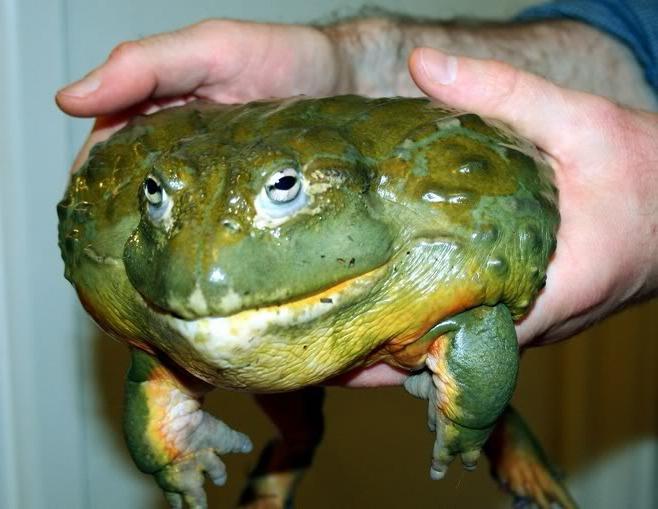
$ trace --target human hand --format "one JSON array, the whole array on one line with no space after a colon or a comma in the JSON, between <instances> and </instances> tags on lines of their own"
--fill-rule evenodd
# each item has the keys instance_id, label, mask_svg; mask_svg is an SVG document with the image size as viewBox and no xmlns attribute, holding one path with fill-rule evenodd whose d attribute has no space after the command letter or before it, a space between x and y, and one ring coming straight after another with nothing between
<instances>
[{"instance_id":1,"label":"human hand","mask_svg":"<svg viewBox=\"0 0 658 509\"><path fill-rule=\"evenodd\" d=\"M546 286L531 311L517 326L520 346L533 345L567 338L630 303L655 295L658 289L658 136L658 114L623 108L603 98L562 88L540 78L499 62L450 57L432 49L421 48L414 51L409 62L410 71L415 82L426 94L453 107L503 121L536 144L546 155L555 170L561 218L556 251L548 269ZM340 381L351 386L401 384L404 374L383 365L353 373Z\"/></svg>"},{"instance_id":2,"label":"human hand","mask_svg":"<svg viewBox=\"0 0 658 509\"><path fill-rule=\"evenodd\" d=\"M123 126L133 114L148 113L196 99L204 99L225 103L245 102L270 97L284 97L301 94L312 95L331 95L337 93L339 74L335 50L327 35L319 30L306 26L266 24L212 19L179 30L121 44L112 51L106 62L79 81L59 91L56 96L57 105L67 114L83 117L98 117L95 125L74 163L74 170L82 164L92 146Z\"/></svg>"}]
</instances>

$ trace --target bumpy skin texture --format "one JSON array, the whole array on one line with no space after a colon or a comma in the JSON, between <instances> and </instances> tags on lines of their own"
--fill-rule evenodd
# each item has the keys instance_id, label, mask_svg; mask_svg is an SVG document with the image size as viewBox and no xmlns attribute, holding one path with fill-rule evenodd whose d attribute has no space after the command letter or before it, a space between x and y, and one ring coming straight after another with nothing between
<instances>
[{"instance_id":1,"label":"bumpy skin texture","mask_svg":"<svg viewBox=\"0 0 658 509\"><path fill-rule=\"evenodd\" d=\"M74 175L60 207L60 244L68 278L74 284L85 307L105 331L155 358L185 371L208 386L263 392L289 391L314 384L354 367L381 361L412 370L430 369L433 390L420 383L415 391L430 400L430 419L438 429L431 474L439 478L455 454L471 465L509 399L516 380L517 356L513 320L522 317L544 283L546 266L554 248L558 216L551 171L532 147L499 125L419 99L367 99L353 95L319 99L295 99L227 106L198 102L139 118L93 150L86 164ZM275 204L266 188L284 174L293 177L300 190L291 201ZM138 456L152 455L160 446L141 430L148 424L128 425ZM187 505L203 507L198 490L180 482L179 493L198 493ZM126 402L141 398L148 404L148 391L133 389ZM178 461L190 452L172 446L169 461ZM173 386L159 375L158 392Z\"/></svg>"}]
</instances>

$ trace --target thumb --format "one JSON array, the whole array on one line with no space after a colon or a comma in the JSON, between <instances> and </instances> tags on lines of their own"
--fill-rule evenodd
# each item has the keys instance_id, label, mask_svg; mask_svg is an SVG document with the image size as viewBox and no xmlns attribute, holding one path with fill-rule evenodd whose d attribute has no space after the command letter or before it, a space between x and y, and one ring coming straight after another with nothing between
<instances>
[{"instance_id":1,"label":"thumb","mask_svg":"<svg viewBox=\"0 0 658 509\"><path fill-rule=\"evenodd\" d=\"M521 134L532 141L557 160L564 149L560 145L565 138L566 126L573 125L575 113L572 105L583 99L586 94L564 89L535 75L522 71L502 62L451 56L430 48L418 48L412 52L409 61L411 76L419 88L429 96L456 108L476 113L486 117L494 118L508 124Z\"/></svg>"}]
</instances>

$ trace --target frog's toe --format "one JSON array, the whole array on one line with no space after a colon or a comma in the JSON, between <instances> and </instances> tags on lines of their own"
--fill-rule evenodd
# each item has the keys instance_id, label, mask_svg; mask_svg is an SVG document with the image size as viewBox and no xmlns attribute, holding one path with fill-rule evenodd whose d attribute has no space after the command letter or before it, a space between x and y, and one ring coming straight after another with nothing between
<instances>
[{"instance_id":1,"label":"frog's toe","mask_svg":"<svg viewBox=\"0 0 658 509\"><path fill-rule=\"evenodd\" d=\"M202 443L215 450L218 454L237 453L248 453L252 451L253 447L252 443L248 436L240 432L234 430L221 421L210 418L214 421L214 429L212 429L212 433L208 433Z\"/></svg>"},{"instance_id":2,"label":"frog's toe","mask_svg":"<svg viewBox=\"0 0 658 509\"><path fill-rule=\"evenodd\" d=\"M176 492L166 492L165 490L164 495L166 500L170 508L171 509L184 509L182 495Z\"/></svg>"},{"instance_id":3,"label":"frog's toe","mask_svg":"<svg viewBox=\"0 0 658 509\"><path fill-rule=\"evenodd\" d=\"M203 488L204 475L217 485L223 485L227 480L226 468L214 449L202 449L175 460L155 474L155 479L164 491L168 502L172 509L205 509L207 505L205 492Z\"/></svg>"},{"instance_id":4,"label":"frog's toe","mask_svg":"<svg viewBox=\"0 0 658 509\"><path fill-rule=\"evenodd\" d=\"M434 460L430 469L430 478L433 480L439 480L443 479L447 471L448 465Z\"/></svg>"},{"instance_id":5,"label":"frog's toe","mask_svg":"<svg viewBox=\"0 0 658 509\"><path fill-rule=\"evenodd\" d=\"M155 474L155 478L157 482L163 490L171 509L207 509L207 501L205 492L203 488L204 477L203 473L204 469L195 458L188 458L173 462Z\"/></svg>"},{"instance_id":6,"label":"frog's toe","mask_svg":"<svg viewBox=\"0 0 658 509\"><path fill-rule=\"evenodd\" d=\"M439 414L436 420L436 438L433 450L433 455L430 475L432 479L443 479L449 465L455 457L460 457L464 469L471 471L475 469L481 452L479 445L486 440L489 430L475 430L462 427Z\"/></svg>"},{"instance_id":7,"label":"frog's toe","mask_svg":"<svg viewBox=\"0 0 658 509\"><path fill-rule=\"evenodd\" d=\"M442 436L441 429L438 429L436 435L436 439L434 444L432 461L430 469L430 479L437 480L443 479L448 469L448 466L454 457L449 451Z\"/></svg>"},{"instance_id":8,"label":"frog's toe","mask_svg":"<svg viewBox=\"0 0 658 509\"><path fill-rule=\"evenodd\" d=\"M227 478L226 469L223 463L215 453L213 450L206 449L197 453L197 458L200 468L202 468L208 478L216 485L220 486L225 484Z\"/></svg>"},{"instance_id":9,"label":"frog's toe","mask_svg":"<svg viewBox=\"0 0 658 509\"><path fill-rule=\"evenodd\" d=\"M477 463L482 450L479 449L464 452L460 455L464 469L471 471L477 467Z\"/></svg>"},{"instance_id":10,"label":"frog's toe","mask_svg":"<svg viewBox=\"0 0 658 509\"><path fill-rule=\"evenodd\" d=\"M203 489L192 492L178 493L164 493L172 508L189 509L207 509L208 505L205 493Z\"/></svg>"}]
</instances>

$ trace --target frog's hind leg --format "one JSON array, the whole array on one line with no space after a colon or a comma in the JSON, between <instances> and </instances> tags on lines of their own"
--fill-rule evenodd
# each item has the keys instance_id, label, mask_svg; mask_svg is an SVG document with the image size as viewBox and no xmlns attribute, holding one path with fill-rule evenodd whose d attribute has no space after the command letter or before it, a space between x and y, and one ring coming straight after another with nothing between
<instances>
[{"instance_id":1,"label":"frog's hind leg","mask_svg":"<svg viewBox=\"0 0 658 509\"><path fill-rule=\"evenodd\" d=\"M430 475L434 479L442 479L452 458L459 455L466 469L474 468L482 447L493 429L496 421L507 405L515 387L518 367L518 345L513 322L508 308L501 304L494 307L481 306L459 314L435 326L422 340L432 340L427 353L426 364L429 370L410 376L404 387L413 395L429 400L428 425L436 434Z\"/></svg>"},{"instance_id":2,"label":"frog's hind leg","mask_svg":"<svg viewBox=\"0 0 658 509\"><path fill-rule=\"evenodd\" d=\"M538 506L542 509L549 509L557 505L565 509L575 509L577 505L560 479L557 469L553 466L536 438L514 408L508 407L502 415L484 448L486 454L490 462L492 474L506 491L513 495L515 502L514 507Z\"/></svg>"},{"instance_id":3,"label":"frog's hind leg","mask_svg":"<svg viewBox=\"0 0 658 509\"><path fill-rule=\"evenodd\" d=\"M269 442L263 451L256 467L249 477L248 484L241 497L240 507L252 509L274 509L291 508L295 490L305 471L311 465L315 450L322 438L324 427L322 408L324 400L324 389L319 387L308 387L297 391L288 393L256 395L256 400L261 407L279 430L280 436Z\"/></svg>"}]
</instances>

